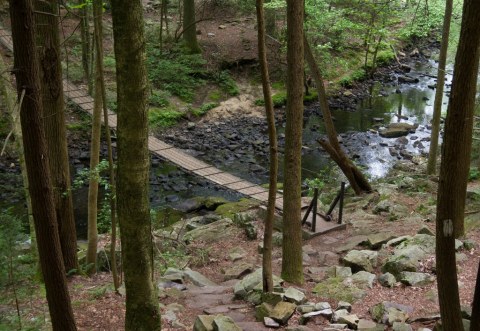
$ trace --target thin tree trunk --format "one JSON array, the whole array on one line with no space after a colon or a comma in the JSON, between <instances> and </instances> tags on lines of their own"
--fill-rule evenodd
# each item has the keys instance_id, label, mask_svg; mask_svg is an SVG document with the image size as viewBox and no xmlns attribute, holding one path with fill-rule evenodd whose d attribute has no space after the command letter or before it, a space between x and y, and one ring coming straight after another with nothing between
<instances>
[{"instance_id":1,"label":"thin tree trunk","mask_svg":"<svg viewBox=\"0 0 480 331\"><path fill-rule=\"evenodd\" d=\"M20 112L26 163L28 172L29 186L35 223L35 227L40 261L45 282L46 293L53 330L65 331L76 330L73 312L71 307L61 250L58 228L56 221L53 190L49 170L46 141L43 129L42 117L43 113L40 88L40 74L35 42L35 30L32 0L10 0L10 13L14 51L14 71L16 76L17 90L19 97L25 90L25 95Z\"/></svg>"},{"instance_id":2,"label":"thin tree trunk","mask_svg":"<svg viewBox=\"0 0 480 331\"><path fill-rule=\"evenodd\" d=\"M100 149L101 130L102 102L101 62L104 59L95 55L95 74L94 97L94 105L92 121L91 146L90 151L90 172L88 198L88 242L86 259L87 265L94 265L88 270L90 275L96 272L97 246L98 240L97 220L98 210L98 200L99 178L98 169ZM98 20L98 8L94 9L94 21ZM97 45L102 42L95 40L98 36L96 31L94 39ZM95 8L98 4L94 0ZM94 25L98 27L98 21ZM100 5L100 11L103 9Z\"/></svg>"},{"instance_id":3,"label":"thin tree trunk","mask_svg":"<svg viewBox=\"0 0 480 331\"><path fill-rule=\"evenodd\" d=\"M44 127L47 143L48 155L54 193L56 212L65 269L69 271L78 269L76 229L75 225L73 204L71 190L70 166L69 162L65 120L63 88L59 34L58 4L56 0L46 0L44 1L36 1L36 6L38 12L35 16L37 30L38 44L37 50L39 54L43 109L45 113L44 120Z\"/></svg>"},{"instance_id":4,"label":"thin tree trunk","mask_svg":"<svg viewBox=\"0 0 480 331\"><path fill-rule=\"evenodd\" d=\"M183 11L183 37L187 46L191 53L201 53L201 49L199 45L197 40L195 18L195 0L184 0Z\"/></svg>"},{"instance_id":5,"label":"thin tree trunk","mask_svg":"<svg viewBox=\"0 0 480 331\"><path fill-rule=\"evenodd\" d=\"M477 271L477 274L475 290L472 305L471 324L470 331L479 331L480 329L480 264L479 262L479 267Z\"/></svg>"},{"instance_id":6,"label":"thin tree trunk","mask_svg":"<svg viewBox=\"0 0 480 331\"><path fill-rule=\"evenodd\" d=\"M258 55L261 69L262 83L268 127L270 152L269 179L269 191L267 209L267 214L265 218L264 241L262 264L263 290L265 292L273 292L272 259L272 242L273 226L275 214L275 209L278 171L278 152L276 132L274 110L271 95L270 82L267 59L265 37L265 20L263 4L263 0L257 0L256 4L258 31Z\"/></svg>"},{"instance_id":7,"label":"thin tree trunk","mask_svg":"<svg viewBox=\"0 0 480 331\"><path fill-rule=\"evenodd\" d=\"M303 112L303 84L304 62L303 28L304 6L302 1L287 0L287 97L284 165L284 192L283 237L282 278L289 282L297 284L302 284L304 280L303 274L302 255L301 203L301 159Z\"/></svg>"},{"instance_id":8,"label":"thin tree trunk","mask_svg":"<svg viewBox=\"0 0 480 331\"><path fill-rule=\"evenodd\" d=\"M80 24L81 34L82 56L82 65L84 73L84 77L87 81L88 91L90 95L93 91L93 81L91 73L92 52L92 48L90 34L90 12L87 4L80 11L81 19ZM85 0L79 0L79 3L82 4Z\"/></svg>"},{"instance_id":9,"label":"thin tree trunk","mask_svg":"<svg viewBox=\"0 0 480 331\"><path fill-rule=\"evenodd\" d=\"M469 169L472 140L473 118L480 50L480 29L478 23L480 19L480 2L476 0L464 0L462 24L454 71L451 93L445 127L437 202L436 237L437 281L439 296L439 305L444 330L463 330L456 269L455 244L455 238L464 235L464 213L468 173Z\"/></svg>"},{"instance_id":10,"label":"thin tree trunk","mask_svg":"<svg viewBox=\"0 0 480 331\"><path fill-rule=\"evenodd\" d=\"M118 121L118 155L117 194L118 216L121 232L123 267L125 275L126 299L126 308L125 327L127 331L155 331L161 329L161 320L155 287L151 280L153 270L152 259L152 241L148 192L149 182L149 164L147 106L148 85L146 76L144 27L142 1L138 0L112 0L112 10L117 81Z\"/></svg>"},{"instance_id":11,"label":"thin tree trunk","mask_svg":"<svg viewBox=\"0 0 480 331\"><path fill-rule=\"evenodd\" d=\"M320 145L322 146L341 169L347 178L352 188L356 194L360 194L373 191L372 190L371 186L366 178L358 168L354 165L352 161L347 158L340 145L329 108L325 89L321 72L317 65L307 39L304 36L305 50L305 56L316 85L320 106L322 113L328 139L328 142L324 140L319 141Z\"/></svg>"},{"instance_id":12,"label":"thin tree trunk","mask_svg":"<svg viewBox=\"0 0 480 331\"><path fill-rule=\"evenodd\" d=\"M446 3L441 46L437 74L437 84L435 96L434 107L432 122L432 127L430 144L430 148L427 167L427 175L433 175L436 171L436 166L438 145L440 126L441 109L443 97L445 78L445 73L449 40L450 25L453 7L453 0L447 0Z\"/></svg>"},{"instance_id":13,"label":"thin tree trunk","mask_svg":"<svg viewBox=\"0 0 480 331\"><path fill-rule=\"evenodd\" d=\"M104 77L103 61L98 61L98 66L100 78L101 91L103 110L103 117L105 125L105 135L107 146L107 150L109 166L110 200L111 222L111 228L110 265L115 291L118 291L120 284L117 271L116 250L117 231L116 218L116 204L115 173L113 157L112 143L110 131L108 124L108 110L106 104L106 91ZM94 0L94 10L95 20L94 20L96 48L96 55L98 59L103 59L103 38L102 15L102 0Z\"/></svg>"}]
</instances>

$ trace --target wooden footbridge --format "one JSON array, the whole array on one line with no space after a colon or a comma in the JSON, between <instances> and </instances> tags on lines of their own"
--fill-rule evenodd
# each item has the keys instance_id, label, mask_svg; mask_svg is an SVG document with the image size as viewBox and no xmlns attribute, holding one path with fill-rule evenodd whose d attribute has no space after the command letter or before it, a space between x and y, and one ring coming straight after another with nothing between
<instances>
[{"instance_id":1,"label":"wooden footbridge","mask_svg":"<svg viewBox=\"0 0 480 331\"><path fill-rule=\"evenodd\" d=\"M256 200L266 205L268 198L268 189L262 187L241 178L225 172L194 157L182 150L164 142L155 137L150 135L148 139L148 147L151 153L167 161L172 163L188 172L204 178L224 188L238 192L248 197ZM93 116L93 109L94 101L85 88L76 85L64 78L63 83L64 95L73 103L77 105L83 110ZM326 222L320 217L318 217L315 235L317 235L336 230L340 228L344 228L344 224L338 224L335 222ZM0 43L13 53L13 45L10 31L0 26ZM108 125L112 130L117 130L117 115L108 109L108 123L102 123ZM283 196L277 192L275 205L278 213L282 214L283 206ZM302 208L307 209L308 204L302 204Z\"/></svg>"}]
</instances>

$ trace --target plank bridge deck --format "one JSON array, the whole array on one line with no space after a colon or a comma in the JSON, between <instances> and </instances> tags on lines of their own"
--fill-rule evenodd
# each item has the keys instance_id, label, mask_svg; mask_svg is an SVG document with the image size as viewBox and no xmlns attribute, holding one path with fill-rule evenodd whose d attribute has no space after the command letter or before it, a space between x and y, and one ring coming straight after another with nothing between
<instances>
[{"instance_id":1,"label":"plank bridge deck","mask_svg":"<svg viewBox=\"0 0 480 331\"><path fill-rule=\"evenodd\" d=\"M148 138L148 147L151 153L178 166L184 170L206 179L224 188L238 192L262 203L266 204L268 200L268 189L223 171L196 158L190 155L184 151L160 140L151 135ZM76 85L64 78L63 82L64 96L92 116L93 114L94 101L85 88ZM13 45L10 31L0 26L0 43L10 51L13 52ZM115 113L108 109L108 125L112 130L117 130L117 117ZM323 224L320 221L318 234L330 231L338 227L333 224ZM283 209L283 196L277 192L275 207L280 214ZM307 208L306 204L302 201L302 208Z\"/></svg>"}]
</instances>

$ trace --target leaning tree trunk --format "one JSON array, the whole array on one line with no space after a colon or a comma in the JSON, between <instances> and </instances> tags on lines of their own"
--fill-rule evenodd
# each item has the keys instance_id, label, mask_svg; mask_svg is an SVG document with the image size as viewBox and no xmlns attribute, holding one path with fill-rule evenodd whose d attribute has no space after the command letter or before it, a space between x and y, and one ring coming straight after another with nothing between
<instances>
[{"instance_id":1,"label":"leaning tree trunk","mask_svg":"<svg viewBox=\"0 0 480 331\"><path fill-rule=\"evenodd\" d=\"M302 1L287 0L287 99L286 118L284 162L283 237L282 278L289 282L300 284L304 282L302 259L301 201L301 158L303 114L303 85L304 63L303 28L304 7Z\"/></svg>"},{"instance_id":2,"label":"leaning tree trunk","mask_svg":"<svg viewBox=\"0 0 480 331\"><path fill-rule=\"evenodd\" d=\"M44 124L50 169L54 191L55 206L62 250L62 254L66 271L78 269L77 250L77 243L71 187L70 168L67 144L63 87L59 34L58 5L56 0L36 1L37 13L35 17L37 30L38 44L37 50L39 54L43 108L45 113Z\"/></svg>"},{"instance_id":3,"label":"leaning tree trunk","mask_svg":"<svg viewBox=\"0 0 480 331\"><path fill-rule=\"evenodd\" d=\"M47 149L42 120L43 114L40 87L40 73L35 42L35 28L33 14L34 10L32 0L10 0L10 13L14 51L14 72L16 76L17 91L19 96L25 93L20 112L26 163L37 241L40 262L45 283L46 293L53 330L66 331L76 329L73 313L70 301L62 256L54 203L54 195L49 170Z\"/></svg>"},{"instance_id":4,"label":"leaning tree trunk","mask_svg":"<svg viewBox=\"0 0 480 331\"><path fill-rule=\"evenodd\" d=\"M427 168L427 174L432 175L436 173L436 166L438 145L440 126L441 110L445 79L445 74L447 55L449 41L450 25L453 7L453 0L447 0L446 3L444 20L443 25L442 39L437 74L437 84L434 103L434 108L432 122L432 126L430 146Z\"/></svg>"},{"instance_id":5,"label":"leaning tree trunk","mask_svg":"<svg viewBox=\"0 0 480 331\"><path fill-rule=\"evenodd\" d=\"M126 298L126 309L125 326L126 330L153 331L162 329L158 300L151 276L153 272L152 257L152 241L148 192L149 182L149 164L147 106L148 84L146 76L145 55L145 45L142 0L112 0L112 10L114 37L114 47L116 58L118 118L118 155L117 194L118 216L121 233L123 265L125 276Z\"/></svg>"},{"instance_id":6,"label":"leaning tree trunk","mask_svg":"<svg viewBox=\"0 0 480 331\"><path fill-rule=\"evenodd\" d=\"M476 331L480 330L480 263L477 272L477 274L475 290L472 304L471 325L470 331Z\"/></svg>"},{"instance_id":7,"label":"leaning tree trunk","mask_svg":"<svg viewBox=\"0 0 480 331\"><path fill-rule=\"evenodd\" d=\"M274 111L271 94L267 59L265 43L265 20L264 15L263 0L257 0L256 5L257 13L258 35L258 54L261 69L262 83L268 127L270 152L269 181L269 191L267 209L267 213L265 218L264 241L262 264L263 282L263 292L273 292L272 259L272 242L273 226L275 214L275 209L278 171L278 152Z\"/></svg>"},{"instance_id":8,"label":"leaning tree trunk","mask_svg":"<svg viewBox=\"0 0 480 331\"><path fill-rule=\"evenodd\" d=\"M470 160L475 99L480 50L480 29L478 23L480 19L480 2L476 0L465 0L463 8L463 15L459 43L455 63L451 93L446 120L437 201L436 238L437 281L439 296L439 305L444 330L463 330L456 270L455 238L464 235L464 213L467 182Z\"/></svg>"},{"instance_id":9,"label":"leaning tree trunk","mask_svg":"<svg viewBox=\"0 0 480 331\"><path fill-rule=\"evenodd\" d=\"M372 191L371 185L361 171L354 165L352 161L347 158L340 145L338 139L327 100L326 92L324 86L321 72L317 65L306 37L304 37L305 49L305 56L316 85L320 106L322 113L328 139L328 141L322 140L319 141L320 145L324 148L334 161L341 169L344 174L347 178L352 188L356 194L360 194Z\"/></svg>"}]
</instances>

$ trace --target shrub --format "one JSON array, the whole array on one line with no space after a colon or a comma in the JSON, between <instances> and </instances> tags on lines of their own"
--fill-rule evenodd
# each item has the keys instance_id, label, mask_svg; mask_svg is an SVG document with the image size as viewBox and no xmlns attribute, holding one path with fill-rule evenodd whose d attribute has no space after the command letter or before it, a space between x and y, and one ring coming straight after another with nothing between
<instances>
[{"instance_id":1,"label":"shrub","mask_svg":"<svg viewBox=\"0 0 480 331\"><path fill-rule=\"evenodd\" d=\"M151 108L149 110L148 117L150 126L154 128L163 127L167 127L171 126L175 124L183 117L183 113L173 109L169 108Z\"/></svg>"},{"instance_id":2,"label":"shrub","mask_svg":"<svg viewBox=\"0 0 480 331\"><path fill-rule=\"evenodd\" d=\"M202 116L208 112L210 110L218 106L218 104L213 102L204 104L199 108L195 108L191 110L192 114L198 117Z\"/></svg>"}]
</instances>

